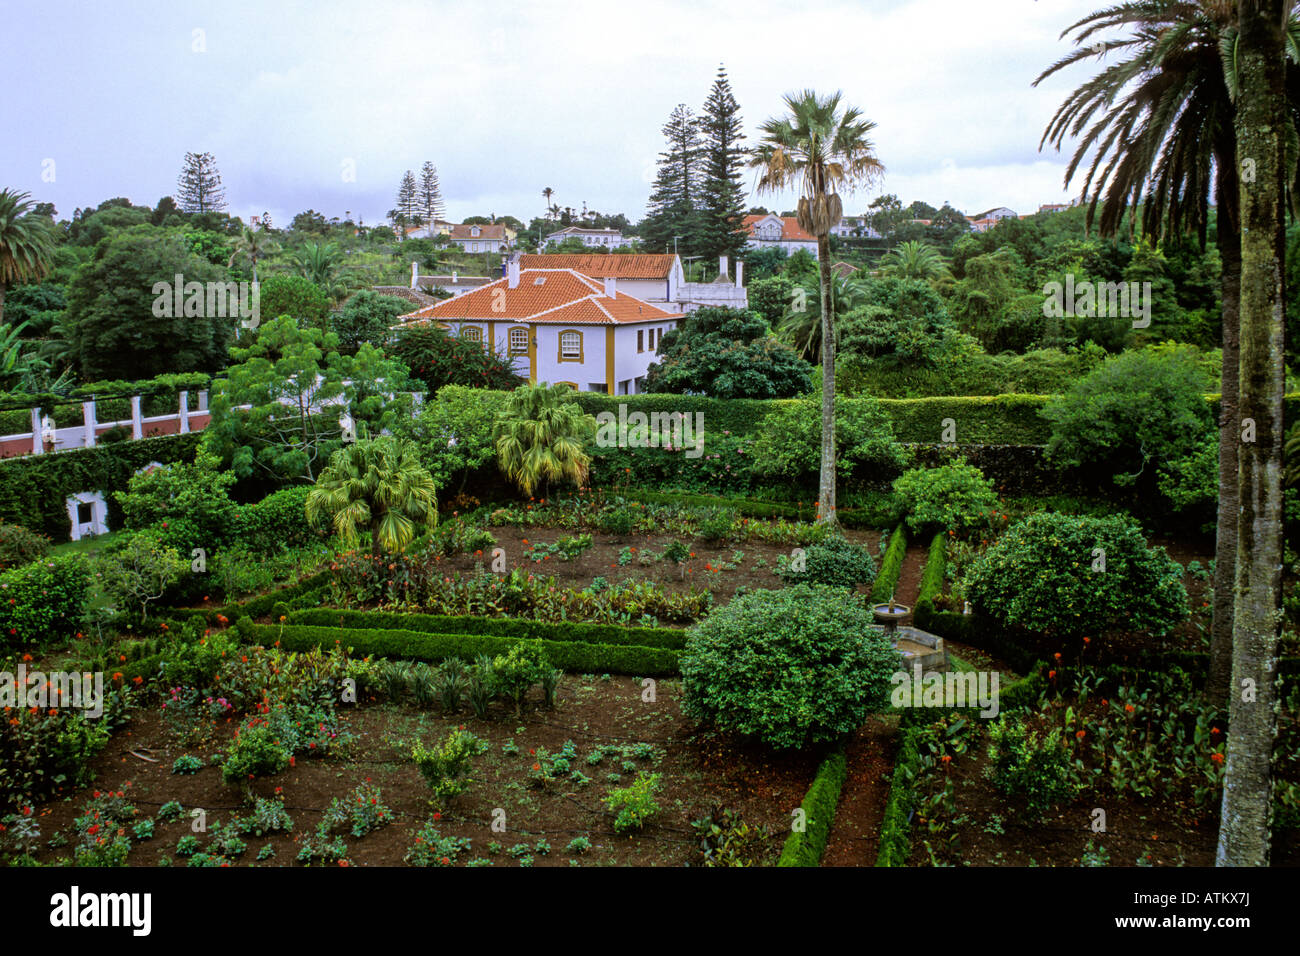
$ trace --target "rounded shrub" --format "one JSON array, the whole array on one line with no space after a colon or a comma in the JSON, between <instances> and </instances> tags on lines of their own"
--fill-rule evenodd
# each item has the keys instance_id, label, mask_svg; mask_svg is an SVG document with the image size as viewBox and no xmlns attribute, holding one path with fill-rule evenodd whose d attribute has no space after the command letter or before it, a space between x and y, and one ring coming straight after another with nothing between
<instances>
[{"instance_id":1,"label":"rounded shrub","mask_svg":"<svg viewBox=\"0 0 1300 956\"><path fill-rule=\"evenodd\" d=\"M681 662L684 695L683 706L688 715L721 731L753 737L774 748L798 748L833 740L859 729L867 715L888 705L891 676L901 668L901 658L861 603L848 599L842 590L821 585L799 584L777 590L758 590L739 596L690 630Z\"/></svg>"},{"instance_id":2,"label":"rounded shrub","mask_svg":"<svg viewBox=\"0 0 1300 956\"><path fill-rule=\"evenodd\" d=\"M80 626L87 603L90 584L89 569L85 556L78 554L54 556L0 573L0 647L16 648L45 643L72 636Z\"/></svg>"},{"instance_id":3,"label":"rounded shrub","mask_svg":"<svg viewBox=\"0 0 1300 956\"><path fill-rule=\"evenodd\" d=\"M986 478L981 470L961 458L951 463L932 468L916 468L905 471L893 484L894 495L901 505L908 527L915 533L965 530L988 523L990 512L996 512L998 502L992 481Z\"/></svg>"},{"instance_id":4,"label":"rounded shrub","mask_svg":"<svg viewBox=\"0 0 1300 956\"><path fill-rule=\"evenodd\" d=\"M47 555L51 547L50 539L18 525L0 524L0 572L28 564Z\"/></svg>"},{"instance_id":5,"label":"rounded shrub","mask_svg":"<svg viewBox=\"0 0 1300 956\"><path fill-rule=\"evenodd\" d=\"M307 497L311 490L311 485L289 486L271 494L256 503L240 506L235 515L235 538L251 551L264 554L277 552L287 547L305 546L323 538L325 534L307 523L305 507Z\"/></svg>"},{"instance_id":6,"label":"rounded shrub","mask_svg":"<svg viewBox=\"0 0 1300 956\"><path fill-rule=\"evenodd\" d=\"M832 537L804 549L802 561L783 558L778 559L777 573L783 580L853 589L859 584L871 584L875 578L876 567L870 552L865 548L851 543L842 537Z\"/></svg>"},{"instance_id":7,"label":"rounded shrub","mask_svg":"<svg viewBox=\"0 0 1300 956\"><path fill-rule=\"evenodd\" d=\"M1001 622L1055 635L1083 635L1118 630L1146 629L1161 635L1188 617L1188 598L1182 582L1183 568L1160 547L1149 547L1137 523L1125 516L1092 517L1039 512L1014 524L972 565L967 575L967 596L975 609Z\"/></svg>"}]
</instances>

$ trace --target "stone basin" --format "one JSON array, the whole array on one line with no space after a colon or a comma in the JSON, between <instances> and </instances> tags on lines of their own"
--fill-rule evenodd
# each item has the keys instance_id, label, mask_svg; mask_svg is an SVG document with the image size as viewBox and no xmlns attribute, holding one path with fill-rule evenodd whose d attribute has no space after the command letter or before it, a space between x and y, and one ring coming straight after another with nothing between
<instances>
[{"instance_id":1,"label":"stone basin","mask_svg":"<svg viewBox=\"0 0 1300 956\"><path fill-rule=\"evenodd\" d=\"M892 637L900 620L910 614L911 610L909 606L896 603L891 606L888 602L872 606L872 613L877 623L883 625L886 633Z\"/></svg>"}]
</instances>

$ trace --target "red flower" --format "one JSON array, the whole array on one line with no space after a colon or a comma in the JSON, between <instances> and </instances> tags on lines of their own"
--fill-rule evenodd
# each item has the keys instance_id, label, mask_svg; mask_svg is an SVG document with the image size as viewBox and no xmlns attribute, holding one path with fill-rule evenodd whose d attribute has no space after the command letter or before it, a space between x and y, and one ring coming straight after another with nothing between
<instances>
[{"instance_id":1,"label":"red flower","mask_svg":"<svg viewBox=\"0 0 1300 956\"><path fill-rule=\"evenodd\" d=\"M1210 755L1211 761L1218 765L1222 765L1225 759L1223 754L1216 752Z\"/></svg>"}]
</instances>

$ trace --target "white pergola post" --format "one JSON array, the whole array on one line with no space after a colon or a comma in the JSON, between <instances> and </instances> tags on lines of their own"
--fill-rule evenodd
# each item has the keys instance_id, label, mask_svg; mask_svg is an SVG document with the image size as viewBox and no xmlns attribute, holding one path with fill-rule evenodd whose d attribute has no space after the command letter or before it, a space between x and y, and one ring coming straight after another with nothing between
<instances>
[{"instance_id":1,"label":"white pergola post","mask_svg":"<svg viewBox=\"0 0 1300 956\"><path fill-rule=\"evenodd\" d=\"M188 403L188 390L182 390L179 394L179 431L182 435L190 432Z\"/></svg>"},{"instance_id":2,"label":"white pergola post","mask_svg":"<svg viewBox=\"0 0 1300 956\"><path fill-rule=\"evenodd\" d=\"M138 440L143 437L142 424L142 415L141 396L137 395L131 397L132 433L133 439Z\"/></svg>"},{"instance_id":3,"label":"white pergola post","mask_svg":"<svg viewBox=\"0 0 1300 956\"><path fill-rule=\"evenodd\" d=\"M96 447L96 404L94 400L83 402L83 423L84 431L83 446L89 448Z\"/></svg>"},{"instance_id":4,"label":"white pergola post","mask_svg":"<svg viewBox=\"0 0 1300 956\"><path fill-rule=\"evenodd\" d=\"M31 409L31 420L33 443L33 454L43 454L44 450L42 441L41 428L41 409L37 407Z\"/></svg>"}]
</instances>

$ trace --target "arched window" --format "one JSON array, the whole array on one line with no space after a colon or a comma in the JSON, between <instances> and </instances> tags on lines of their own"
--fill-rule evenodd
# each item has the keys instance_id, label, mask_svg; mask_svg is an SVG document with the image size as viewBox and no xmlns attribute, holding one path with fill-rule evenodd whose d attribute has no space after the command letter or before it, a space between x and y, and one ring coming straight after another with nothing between
<instances>
[{"instance_id":1,"label":"arched window","mask_svg":"<svg viewBox=\"0 0 1300 956\"><path fill-rule=\"evenodd\" d=\"M508 334L508 349L510 355L528 355L529 330L525 327L510 328Z\"/></svg>"},{"instance_id":2,"label":"arched window","mask_svg":"<svg viewBox=\"0 0 1300 956\"><path fill-rule=\"evenodd\" d=\"M582 333L576 330L564 330L559 333L559 344L557 362L583 362L583 338Z\"/></svg>"}]
</instances>

